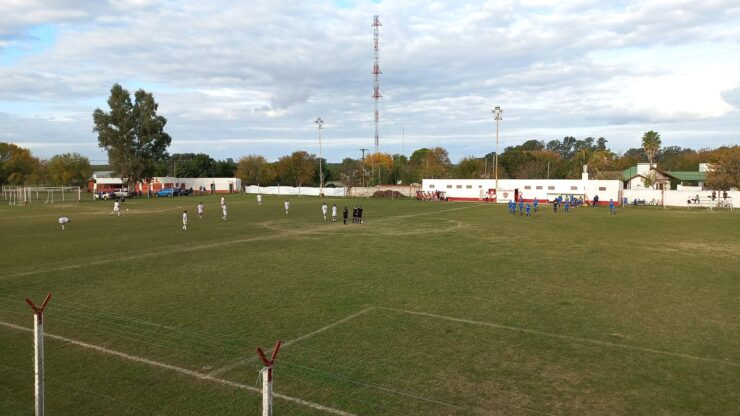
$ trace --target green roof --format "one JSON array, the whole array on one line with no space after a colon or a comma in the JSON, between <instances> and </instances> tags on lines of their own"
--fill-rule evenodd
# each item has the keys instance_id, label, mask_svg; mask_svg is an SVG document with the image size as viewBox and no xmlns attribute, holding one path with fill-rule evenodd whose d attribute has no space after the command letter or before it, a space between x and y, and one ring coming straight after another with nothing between
<instances>
[{"instance_id":1,"label":"green roof","mask_svg":"<svg viewBox=\"0 0 740 416\"><path fill-rule=\"evenodd\" d=\"M665 172L669 175L681 181L706 181L706 172L692 171L671 171L669 172Z\"/></svg>"},{"instance_id":2,"label":"green roof","mask_svg":"<svg viewBox=\"0 0 740 416\"><path fill-rule=\"evenodd\" d=\"M629 168L628 168L623 171L622 172L622 180L626 181L632 178L637 175L637 166L633 166Z\"/></svg>"},{"instance_id":3,"label":"green roof","mask_svg":"<svg viewBox=\"0 0 740 416\"><path fill-rule=\"evenodd\" d=\"M692 171L666 171L662 173L681 181L706 181L706 172ZM633 166L622 171L622 180L626 181L638 175L637 172L637 166Z\"/></svg>"}]
</instances>

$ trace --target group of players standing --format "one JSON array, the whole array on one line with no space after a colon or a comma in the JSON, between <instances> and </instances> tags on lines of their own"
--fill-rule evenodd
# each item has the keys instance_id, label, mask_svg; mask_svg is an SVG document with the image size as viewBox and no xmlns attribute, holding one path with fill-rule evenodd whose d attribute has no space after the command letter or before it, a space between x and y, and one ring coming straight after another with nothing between
<instances>
[{"instance_id":1,"label":"group of players standing","mask_svg":"<svg viewBox=\"0 0 740 416\"><path fill-rule=\"evenodd\" d=\"M535 197L532 204L527 203L525 204L523 199L520 195L518 203L518 211L520 216L525 215L530 218L532 217L532 205L534 212L537 212L539 203L538 198ZM558 208L563 207L563 212L568 213L573 202L574 201L567 198L563 199L561 195L552 201L553 212L557 214ZM515 215L517 211L517 202L510 200L508 206L509 213ZM610 199L609 204L609 210L611 215L616 215L616 208L613 199ZM598 195L594 199L594 203L592 207L598 203Z\"/></svg>"},{"instance_id":2,"label":"group of players standing","mask_svg":"<svg viewBox=\"0 0 740 416\"><path fill-rule=\"evenodd\" d=\"M355 206L353 210L353 215L352 222L360 224L363 223L363 210L362 206ZM225 197L221 197L220 206L221 206L223 215L221 220L225 222L227 221L227 217L228 209L225 201ZM187 232L187 228L189 219L187 210L184 210L182 216L182 230ZM324 222L328 220L328 205L324 202L321 207ZM200 201L197 206L198 219L203 219L204 204ZM333 204L331 214L332 222L337 222L337 208L336 204ZM345 205L343 212L343 223L347 225L349 210ZM290 200L285 200L283 205L285 211L285 215L289 215L290 204ZM262 206L262 195L257 193L257 201L258 205ZM115 212L118 205L117 201L113 211Z\"/></svg>"},{"instance_id":3,"label":"group of players standing","mask_svg":"<svg viewBox=\"0 0 740 416\"><path fill-rule=\"evenodd\" d=\"M353 215L352 222L355 223L361 224L362 222L363 209L362 206L355 206L353 210ZM325 222L328 220L328 205L324 202L321 207L323 218ZM331 218L332 222L337 222L337 207L334 203L331 210ZM347 224L348 217L349 213L347 206L345 206L343 212L343 224ZM287 215L287 208L286 213Z\"/></svg>"}]
</instances>

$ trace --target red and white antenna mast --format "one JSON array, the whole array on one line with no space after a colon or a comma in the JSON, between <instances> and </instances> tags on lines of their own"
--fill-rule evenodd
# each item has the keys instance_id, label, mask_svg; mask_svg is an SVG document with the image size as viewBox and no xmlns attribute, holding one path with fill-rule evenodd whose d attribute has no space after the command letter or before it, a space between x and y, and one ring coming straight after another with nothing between
<instances>
[{"instance_id":1,"label":"red and white antenna mast","mask_svg":"<svg viewBox=\"0 0 740 416\"><path fill-rule=\"evenodd\" d=\"M375 153L379 153L379 118L378 101L382 96L380 92L380 76L381 72L379 64L380 57L379 56L379 27L382 26L379 20L379 15L374 15L372 27L373 25L374 55L374 61L372 75L373 73L373 84L374 90L373 94L374 106L374 111L375 133L374 137Z\"/></svg>"}]
</instances>

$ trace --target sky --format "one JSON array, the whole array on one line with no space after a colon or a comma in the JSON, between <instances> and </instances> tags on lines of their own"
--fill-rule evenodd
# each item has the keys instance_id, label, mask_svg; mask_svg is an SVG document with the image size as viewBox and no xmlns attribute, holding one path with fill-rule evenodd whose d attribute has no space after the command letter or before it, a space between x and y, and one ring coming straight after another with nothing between
<instances>
[{"instance_id":1,"label":"sky","mask_svg":"<svg viewBox=\"0 0 740 416\"><path fill-rule=\"evenodd\" d=\"M533 139L546 141L566 137L605 137L611 150L619 152L641 145L641 137L648 129L660 132L664 146L703 148L738 144L740 125L740 3L736 0L551 1L541 0L453 1L329 0L295 1L63 0L0 0L0 141L15 143L44 158L60 153L79 152L98 164L107 161L93 132L92 113L97 107L106 110L110 87L117 82L132 93L141 88L154 94L172 139L170 153L207 153L218 160L259 153L271 161L298 149L320 154L316 117L324 119L321 155L332 162L361 157L361 148L374 149L372 85L373 43L372 18L380 15L381 98L380 102L380 151L410 155L415 148L445 146L453 162L470 155L481 156L496 149L496 124L490 111L495 105L504 108L499 128L499 150Z\"/></svg>"}]
</instances>

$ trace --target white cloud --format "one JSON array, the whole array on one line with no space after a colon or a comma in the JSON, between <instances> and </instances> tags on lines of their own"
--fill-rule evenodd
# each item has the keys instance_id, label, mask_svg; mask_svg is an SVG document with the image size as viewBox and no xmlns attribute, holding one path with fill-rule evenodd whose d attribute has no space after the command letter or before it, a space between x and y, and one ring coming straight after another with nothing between
<instances>
[{"instance_id":1,"label":"white cloud","mask_svg":"<svg viewBox=\"0 0 740 416\"><path fill-rule=\"evenodd\" d=\"M261 150L269 159L288 153L299 143L312 143L314 132L312 120L321 115L326 121L327 156L333 160L357 153L356 148L371 147L373 131L371 89L372 42L370 25L373 13L381 16L381 65L382 71L381 148L400 152L399 135L405 127L409 145L447 145L454 160L480 145L480 155L490 150L491 106L504 106L506 140L549 139L578 134L607 137L615 150L635 147L644 130L663 128L666 145L673 137L686 143L697 136L695 147L726 144L738 129L736 92L740 79L740 5L733 1L680 2L663 0L607 4L593 0L562 2L538 0L426 2L420 0L374 3L360 0L340 9L331 1L300 3L284 0L240 2L78 1L0 0L0 49L37 25L54 24L59 32L52 46L0 68L0 108L8 114L0 118L0 137L34 144L40 153L63 149L55 137L77 143L90 142L90 152L98 152L90 115L95 107L104 107L109 88L115 81L132 90L142 87L155 93L178 152L208 142L215 157L236 157ZM710 123L714 139L699 139ZM38 106L38 111L29 113L28 102Z\"/></svg>"}]
</instances>

